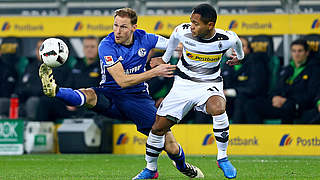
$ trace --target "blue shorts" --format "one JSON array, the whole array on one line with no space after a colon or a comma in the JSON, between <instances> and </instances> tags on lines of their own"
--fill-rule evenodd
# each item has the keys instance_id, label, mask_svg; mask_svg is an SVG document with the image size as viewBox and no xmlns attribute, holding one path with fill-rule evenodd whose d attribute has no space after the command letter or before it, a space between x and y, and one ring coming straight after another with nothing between
<instances>
[{"instance_id":1,"label":"blue shorts","mask_svg":"<svg viewBox=\"0 0 320 180\"><path fill-rule=\"evenodd\" d=\"M113 118L131 120L137 126L137 130L142 133L148 136L149 133L156 118L156 113L157 109L156 109L154 100L151 98L147 92L135 93L122 93L109 91L107 88L99 87L93 87L96 93L102 94L111 101L111 108L107 109L103 115Z\"/></svg>"}]
</instances>

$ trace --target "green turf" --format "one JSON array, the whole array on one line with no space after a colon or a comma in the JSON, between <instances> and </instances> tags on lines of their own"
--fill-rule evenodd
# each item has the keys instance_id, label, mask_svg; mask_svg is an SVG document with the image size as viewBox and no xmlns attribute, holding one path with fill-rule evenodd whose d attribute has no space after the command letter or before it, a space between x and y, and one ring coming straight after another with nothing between
<instances>
[{"instance_id":1,"label":"green turf","mask_svg":"<svg viewBox=\"0 0 320 180\"><path fill-rule=\"evenodd\" d=\"M65 154L63 155L33 155L11 156L0 156L0 179L21 179L25 180L46 179L100 179L121 180L130 179L145 167L144 156L124 155L116 155L102 154L98 155L88 154L71 155ZM235 167L239 170L237 179L249 180L247 179L264 179L268 180L273 179L320 179L320 157L303 156L231 156L230 158ZM187 161L201 168L206 178L203 179L223 179L223 174L221 170L217 168L214 156L187 156ZM174 168L167 156L160 156L159 161L159 179L165 180L188 179Z\"/></svg>"}]
</instances>

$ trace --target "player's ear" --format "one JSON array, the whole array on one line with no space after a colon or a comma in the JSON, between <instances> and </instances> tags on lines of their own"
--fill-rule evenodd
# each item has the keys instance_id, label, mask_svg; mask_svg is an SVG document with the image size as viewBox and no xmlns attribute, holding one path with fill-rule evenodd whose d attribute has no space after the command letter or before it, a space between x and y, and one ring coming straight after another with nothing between
<instances>
[{"instance_id":1,"label":"player's ear","mask_svg":"<svg viewBox=\"0 0 320 180\"><path fill-rule=\"evenodd\" d=\"M208 26L210 30L215 28L215 22L208 22Z\"/></svg>"},{"instance_id":2,"label":"player's ear","mask_svg":"<svg viewBox=\"0 0 320 180\"><path fill-rule=\"evenodd\" d=\"M131 27L133 27L133 31L135 31L137 28L137 24L135 24Z\"/></svg>"}]
</instances>

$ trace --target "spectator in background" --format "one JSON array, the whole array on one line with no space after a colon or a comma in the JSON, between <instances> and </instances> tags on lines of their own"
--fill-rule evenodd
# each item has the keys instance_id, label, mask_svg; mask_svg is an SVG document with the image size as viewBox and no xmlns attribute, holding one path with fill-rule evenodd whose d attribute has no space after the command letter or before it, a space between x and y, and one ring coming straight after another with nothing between
<instances>
[{"instance_id":1,"label":"spectator in background","mask_svg":"<svg viewBox=\"0 0 320 180\"><path fill-rule=\"evenodd\" d=\"M0 49L0 116L7 117L9 113L9 106L10 98L14 91L14 89L16 85L18 77L17 78L17 73L15 69L12 65L9 64L7 64L11 62L5 61L1 58L1 47Z\"/></svg>"},{"instance_id":2,"label":"spectator in background","mask_svg":"<svg viewBox=\"0 0 320 180\"><path fill-rule=\"evenodd\" d=\"M292 124L294 120L300 117L302 112L312 108L314 103L315 92L314 91L319 88L320 66L309 58L309 46L305 40L297 40L292 42L290 47L292 60L289 65L284 68L280 73L280 77L276 87L269 98L259 98L255 100L251 100L246 107L246 111L247 117L250 117L253 121L262 123L265 118L279 118L282 120L282 124Z\"/></svg>"},{"instance_id":3,"label":"spectator in background","mask_svg":"<svg viewBox=\"0 0 320 180\"><path fill-rule=\"evenodd\" d=\"M224 63L222 66L222 74L224 81L224 93L227 99L227 108L228 116L230 116L233 123L260 123L252 121L250 117L245 117L245 112L244 107L249 99L253 99L259 97L264 97L267 95L268 85L268 71L267 67L268 59L266 53L252 53L248 39L244 37L239 37L241 41L245 57L242 64L231 66Z\"/></svg>"},{"instance_id":4,"label":"spectator in background","mask_svg":"<svg viewBox=\"0 0 320 180\"><path fill-rule=\"evenodd\" d=\"M318 93L315 99L314 106L315 107L311 109L303 112L302 114L301 121L298 121L298 123L305 124L320 124L320 93L319 88L317 89Z\"/></svg>"}]
</instances>

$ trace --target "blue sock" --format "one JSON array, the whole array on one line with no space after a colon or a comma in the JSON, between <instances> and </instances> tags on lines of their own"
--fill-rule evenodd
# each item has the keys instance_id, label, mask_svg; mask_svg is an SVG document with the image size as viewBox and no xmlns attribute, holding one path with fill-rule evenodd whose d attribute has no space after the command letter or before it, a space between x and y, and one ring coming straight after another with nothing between
<instances>
[{"instance_id":1,"label":"blue sock","mask_svg":"<svg viewBox=\"0 0 320 180\"><path fill-rule=\"evenodd\" d=\"M172 154L167 153L170 159L174 161L176 164L177 169L180 171L185 169L186 167L185 161L185 157L184 152L181 146L179 144L179 153L174 155Z\"/></svg>"},{"instance_id":2,"label":"blue sock","mask_svg":"<svg viewBox=\"0 0 320 180\"><path fill-rule=\"evenodd\" d=\"M56 95L57 98L63 101L66 105L75 106L82 106L86 101L86 97L82 92L78 90L74 90L70 88L59 88L58 93Z\"/></svg>"}]
</instances>

